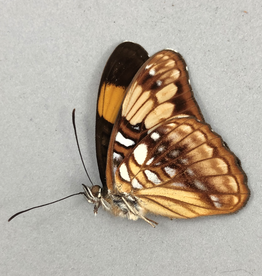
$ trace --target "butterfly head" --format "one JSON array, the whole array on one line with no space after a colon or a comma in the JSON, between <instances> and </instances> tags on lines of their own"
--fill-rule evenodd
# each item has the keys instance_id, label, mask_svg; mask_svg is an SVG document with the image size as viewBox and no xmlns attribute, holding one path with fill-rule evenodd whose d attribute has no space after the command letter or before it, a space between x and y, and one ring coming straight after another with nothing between
<instances>
[{"instance_id":1,"label":"butterfly head","mask_svg":"<svg viewBox=\"0 0 262 276\"><path fill-rule=\"evenodd\" d=\"M99 208L101 204L101 190L102 190L100 186L96 185L92 186L91 188L86 186L87 185L81 184L83 185L84 193L84 194L87 199L89 203L93 203L94 205L94 211L95 215L96 215Z\"/></svg>"}]
</instances>

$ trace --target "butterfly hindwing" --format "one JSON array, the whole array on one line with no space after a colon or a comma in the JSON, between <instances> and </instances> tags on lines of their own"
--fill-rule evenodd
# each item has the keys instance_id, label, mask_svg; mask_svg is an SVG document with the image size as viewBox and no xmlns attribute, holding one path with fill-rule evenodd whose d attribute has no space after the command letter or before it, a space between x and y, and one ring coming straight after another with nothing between
<instances>
[{"instance_id":1,"label":"butterfly hindwing","mask_svg":"<svg viewBox=\"0 0 262 276\"><path fill-rule=\"evenodd\" d=\"M235 156L225 146L220 136L213 132L208 124L199 121L192 117L177 118L175 117L170 119L151 131L138 143L130 154L126 156L116 171L115 176L116 190L121 193L133 194L137 199L141 207L150 212L172 218L190 218L200 216L228 213L234 212L244 205L249 195L246 185L246 177Z\"/></svg>"},{"instance_id":2,"label":"butterfly hindwing","mask_svg":"<svg viewBox=\"0 0 262 276\"><path fill-rule=\"evenodd\" d=\"M97 160L99 169L100 177L104 187L106 187L105 173L106 169L107 151L111 132L125 94L126 89L141 66L148 58L148 54L142 46L131 42L124 42L117 46L111 55L104 69L100 82L97 106L96 127L96 144Z\"/></svg>"}]
</instances>

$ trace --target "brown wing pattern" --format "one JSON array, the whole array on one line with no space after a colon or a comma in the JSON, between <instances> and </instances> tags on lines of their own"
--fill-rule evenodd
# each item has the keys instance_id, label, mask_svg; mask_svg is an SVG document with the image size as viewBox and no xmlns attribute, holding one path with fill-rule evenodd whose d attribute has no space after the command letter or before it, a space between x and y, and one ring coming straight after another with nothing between
<instances>
[{"instance_id":1,"label":"brown wing pattern","mask_svg":"<svg viewBox=\"0 0 262 276\"><path fill-rule=\"evenodd\" d=\"M187 68L185 62L180 54L171 50L164 50L157 53L147 60L137 73L129 87L123 102L121 111L113 129L109 147L109 154L107 162L107 187L112 190L114 179L113 174L123 159L146 134L148 130L156 126L169 118L176 116L180 117L187 116L195 116L199 121L204 121L202 114L194 98L192 90L189 81Z\"/></svg>"},{"instance_id":2,"label":"brown wing pattern","mask_svg":"<svg viewBox=\"0 0 262 276\"><path fill-rule=\"evenodd\" d=\"M142 65L148 58L148 54L142 46L131 42L124 42L117 46L108 60L101 78L98 97L97 105L96 128L96 146L97 158L100 176L104 188L106 188L106 181L105 176L107 155L107 151L111 132L125 94L126 88L128 87L134 76Z\"/></svg>"},{"instance_id":3,"label":"brown wing pattern","mask_svg":"<svg viewBox=\"0 0 262 276\"><path fill-rule=\"evenodd\" d=\"M234 155L225 145L220 136L213 132L208 124L199 121L192 117L179 118L173 117L154 129L140 141L123 161L117 169L115 173L115 187L117 192L130 194L136 197L140 206L146 210L155 214L165 216L172 218L194 218L192 217L229 213L234 212L241 208L248 199L249 193L246 183L246 176L241 167L238 160Z\"/></svg>"}]
</instances>

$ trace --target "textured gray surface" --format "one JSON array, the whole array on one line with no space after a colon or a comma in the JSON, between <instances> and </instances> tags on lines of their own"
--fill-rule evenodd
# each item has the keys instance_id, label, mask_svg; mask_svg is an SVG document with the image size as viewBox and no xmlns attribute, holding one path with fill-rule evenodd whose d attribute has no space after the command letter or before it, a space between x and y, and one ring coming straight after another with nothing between
<instances>
[{"instance_id":1,"label":"textured gray surface","mask_svg":"<svg viewBox=\"0 0 262 276\"><path fill-rule=\"evenodd\" d=\"M227 0L213 1L109 1L0 1L0 31L1 139L0 232L0 275L186 275L261 275L262 235L261 127L262 103L261 78L262 50L262 5L260 0L248 1ZM92 178L99 183L95 153L94 130L97 90L103 68L112 50L124 40L130 40L141 44L151 54L166 47L178 50L187 62L196 98L207 121L224 139L241 160L248 177L252 195L246 207L239 214L188 220L169 220L165 218L150 216L160 223L155 230L143 221L135 222L113 217L101 209L96 218L93 214L93 207L82 197L75 197L62 203L27 213L7 224L8 217L19 210L56 199L81 190L81 183L88 183L77 152L71 121L71 110L76 107L78 133L85 161Z\"/></svg>"}]
</instances>

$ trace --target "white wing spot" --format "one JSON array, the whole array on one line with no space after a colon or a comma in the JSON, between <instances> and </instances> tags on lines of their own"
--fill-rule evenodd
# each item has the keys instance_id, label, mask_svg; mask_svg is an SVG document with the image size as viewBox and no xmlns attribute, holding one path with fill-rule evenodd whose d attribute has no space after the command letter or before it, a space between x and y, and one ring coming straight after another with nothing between
<instances>
[{"instance_id":1,"label":"white wing spot","mask_svg":"<svg viewBox=\"0 0 262 276\"><path fill-rule=\"evenodd\" d=\"M149 181L153 182L155 184L160 184L161 182L161 181L155 173L149 170L146 170L144 171Z\"/></svg>"},{"instance_id":2,"label":"white wing spot","mask_svg":"<svg viewBox=\"0 0 262 276\"><path fill-rule=\"evenodd\" d=\"M130 147L129 146L135 145L135 142L132 140L124 137L121 132L118 132L116 136L115 141L126 147Z\"/></svg>"},{"instance_id":3,"label":"white wing spot","mask_svg":"<svg viewBox=\"0 0 262 276\"><path fill-rule=\"evenodd\" d=\"M212 199L214 206L215 204L215 207L219 208L223 205L219 202L219 198L217 196L211 195L210 196L211 201Z\"/></svg>"},{"instance_id":4,"label":"white wing spot","mask_svg":"<svg viewBox=\"0 0 262 276\"><path fill-rule=\"evenodd\" d=\"M130 182L130 176L129 176L127 168L125 163L123 163L120 167L120 176L125 180Z\"/></svg>"},{"instance_id":5,"label":"white wing spot","mask_svg":"<svg viewBox=\"0 0 262 276\"><path fill-rule=\"evenodd\" d=\"M159 152L163 152L165 150L165 146L162 145L158 147L157 151Z\"/></svg>"},{"instance_id":6,"label":"white wing spot","mask_svg":"<svg viewBox=\"0 0 262 276\"><path fill-rule=\"evenodd\" d=\"M122 157L119 153L113 152L113 160L120 161L122 161L123 158Z\"/></svg>"},{"instance_id":7,"label":"white wing spot","mask_svg":"<svg viewBox=\"0 0 262 276\"><path fill-rule=\"evenodd\" d=\"M194 183L194 184L199 190L203 190L203 191L207 190L206 186L200 181L199 180L195 180Z\"/></svg>"},{"instance_id":8,"label":"white wing spot","mask_svg":"<svg viewBox=\"0 0 262 276\"><path fill-rule=\"evenodd\" d=\"M132 129L139 130L140 130L140 126L139 125L137 126L130 125L134 128Z\"/></svg>"},{"instance_id":9,"label":"white wing spot","mask_svg":"<svg viewBox=\"0 0 262 276\"><path fill-rule=\"evenodd\" d=\"M133 154L136 161L139 165L142 165L146 159L148 153L147 146L145 144L141 144L137 146L134 151Z\"/></svg>"},{"instance_id":10,"label":"white wing spot","mask_svg":"<svg viewBox=\"0 0 262 276\"><path fill-rule=\"evenodd\" d=\"M147 65L146 65L145 69L150 69L148 68L152 67L153 64L149 64Z\"/></svg>"},{"instance_id":11,"label":"white wing spot","mask_svg":"<svg viewBox=\"0 0 262 276\"><path fill-rule=\"evenodd\" d=\"M175 158L179 156L180 152L179 150L172 150L173 151L170 151L169 155L171 156L169 157Z\"/></svg>"},{"instance_id":12,"label":"white wing spot","mask_svg":"<svg viewBox=\"0 0 262 276\"><path fill-rule=\"evenodd\" d=\"M188 159L184 158L182 158L180 159L181 163L186 164L188 163Z\"/></svg>"},{"instance_id":13,"label":"white wing spot","mask_svg":"<svg viewBox=\"0 0 262 276\"><path fill-rule=\"evenodd\" d=\"M221 208L222 206L222 204L218 202L213 202L213 204L214 204L216 208Z\"/></svg>"},{"instance_id":14,"label":"white wing spot","mask_svg":"<svg viewBox=\"0 0 262 276\"><path fill-rule=\"evenodd\" d=\"M161 80L157 80L156 83L157 86L161 86L162 82Z\"/></svg>"},{"instance_id":15,"label":"white wing spot","mask_svg":"<svg viewBox=\"0 0 262 276\"><path fill-rule=\"evenodd\" d=\"M150 76L154 76L156 72L155 71L154 69L150 69L149 74Z\"/></svg>"},{"instance_id":16,"label":"white wing spot","mask_svg":"<svg viewBox=\"0 0 262 276\"><path fill-rule=\"evenodd\" d=\"M172 186L181 188L185 188L187 186L185 184L178 182L174 182L170 185Z\"/></svg>"},{"instance_id":17,"label":"white wing spot","mask_svg":"<svg viewBox=\"0 0 262 276\"><path fill-rule=\"evenodd\" d=\"M193 176L194 174L193 170L189 168L187 168L186 171L188 175Z\"/></svg>"},{"instance_id":18,"label":"white wing spot","mask_svg":"<svg viewBox=\"0 0 262 276\"><path fill-rule=\"evenodd\" d=\"M176 170L170 167L165 167L164 169L167 174L171 177L172 177L176 174Z\"/></svg>"},{"instance_id":19,"label":"white wing spot","mask_svg":"<svg viewBox=\"0 0 262 276\"><path fill-rule=\"evenodd\" d=\"M137 189L141 189L144 187L136 180L138 179L134 178L131 183L133 187L133 188Z\"/></svg>"},{"instance_id":20,"label":"white wing spot","mask_svg":"<svg viewBox=\"0 0 262 276\"><path fill-rule=\"evenodd\" d=\"M155 132L153 132L150 137L155 141L157 141L160 137L159 133Z\"/></svg>"},{"instance_id":21,"label":"white wing spot","mask_svg":"<svg viewBox=\"0 0 262 276\"><path fill-rule=\"evenodd\" d=\"M149 165L153 162L154 158L153 156L152 158L147 161L146 164L147 165Z\"/></svg>"}]
</instances>

